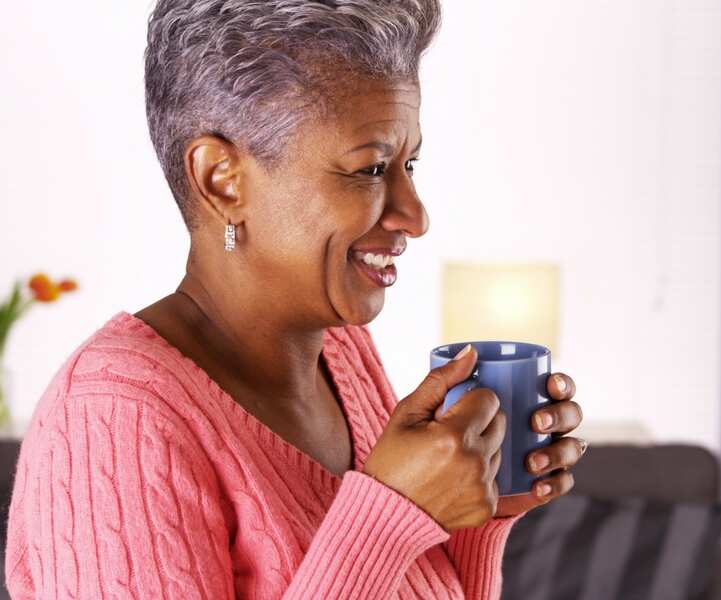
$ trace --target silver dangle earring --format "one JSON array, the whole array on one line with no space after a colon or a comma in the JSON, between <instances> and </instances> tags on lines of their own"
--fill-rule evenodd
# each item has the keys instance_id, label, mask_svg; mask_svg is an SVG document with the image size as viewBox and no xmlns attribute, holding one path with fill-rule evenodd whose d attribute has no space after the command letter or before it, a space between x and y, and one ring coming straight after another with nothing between
<instances>
[{"instance_id":1,"label":"silver dangle earring","mask_svg":"<svg viewBox=\"0 0 721 600\"><path fill-rule=\"evenodd\" d=\"M229 223L225 225L225 251L232 251L235 247L235 225Z\"/></svg>"}]
</instances>

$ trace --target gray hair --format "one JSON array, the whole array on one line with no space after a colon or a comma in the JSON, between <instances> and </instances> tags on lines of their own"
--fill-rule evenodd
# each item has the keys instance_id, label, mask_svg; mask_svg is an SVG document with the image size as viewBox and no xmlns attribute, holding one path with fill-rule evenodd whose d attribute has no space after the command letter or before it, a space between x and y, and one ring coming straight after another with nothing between
<instances>
[{"instance_id":1,"label":"gray hair","mask_svg":"<svg viewBox=\"0 0 721 600\"><path fill-rule=\"evenodd\" d=\"M419 59L435 36L442 18L439 0L159 0L149 18L145 64L146 111L150 135L164 173L188 230L192 232L197 226L184 169L183 154L189 140L207 133L230 141L249 152L269 174L285 160L284 150L301 122L309 118L323 118L329 115L331 92L349 91L353 79L367 77L390 81L418 81Z\"/></svg>"}]
</instances>

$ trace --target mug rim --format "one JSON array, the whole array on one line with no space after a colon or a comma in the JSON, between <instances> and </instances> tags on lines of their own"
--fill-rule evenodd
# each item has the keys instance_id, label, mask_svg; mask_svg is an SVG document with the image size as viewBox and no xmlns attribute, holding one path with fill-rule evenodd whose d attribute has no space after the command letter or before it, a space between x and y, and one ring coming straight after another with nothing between
<instances>
[{"instance_id":1,"label":"mug rim","mask_svg":"<svg viewBox=\"0 0 721 600\"><path fill-rule=\"evenodd\" d=\"M536 360L543 357L550 356L551 352L549 348L540 344L529 342L523 342L508 340L474 340L469 341L453 342L440 345L431 350L431 357L442 360L450 361L453 357L442 356L439 351L456 345L460 346L459 350L469 343L475 347L479 344L509 344L522 345L528 347L530 346L541 350L538 355L524 358L502 359L489 359L479 358L476 360L491 363L510 363Z\"/></svg>"}]
</instances>

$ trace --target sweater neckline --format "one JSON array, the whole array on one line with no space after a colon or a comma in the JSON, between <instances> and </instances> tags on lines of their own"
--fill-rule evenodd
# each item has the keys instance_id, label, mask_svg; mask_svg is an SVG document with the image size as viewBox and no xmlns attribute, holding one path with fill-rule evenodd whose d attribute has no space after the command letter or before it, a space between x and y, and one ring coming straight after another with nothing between
<instances>
[{"instance_id":1,"label":"sweater neckline","mask_svg":"<svg viewBox=\"0 0 721 600\"><path fill-rule=\"evenodd\" d=\"M119 325L130 324L133 330L141 331L145 337L159 344L183 364L210 389L217 401L230 410L263 442L282 455L291 466L296 466L324 487L337 491L343 479L329 470L308 454L281 436L243 407L210 376L201 366L162 336L149 324L123 309L110 319L110 323ZM355 395L342 375L346 368L339 363L340 359L339 345L336 333L331 332L331 328L325 328L323 336L323 344L321 353L336 389L336 394L339 399L350 433L354 471L361 471L363 467L363 460L358 451L358 442L362 425L357 419L359 413L354 401Z\"/></svg>"}]
</instances>

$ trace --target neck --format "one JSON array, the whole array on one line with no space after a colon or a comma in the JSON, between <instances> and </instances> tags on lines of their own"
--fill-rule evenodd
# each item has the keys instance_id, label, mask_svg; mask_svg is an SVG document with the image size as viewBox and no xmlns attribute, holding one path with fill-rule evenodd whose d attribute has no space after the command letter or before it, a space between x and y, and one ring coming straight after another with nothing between
<instances>
[{"instance_id":1,"label":"neck","mask_svg":"<svg viewBox=\"0 0 721 600\"><path fill-rule=\"evenodd\" d=\"M281 319L274 302L261 298L255 299L229 293L228 287L187 272L170 300L185 326L197 336L197 342L213 361L232 374L240 389L248 395L261 396L265 405L271 401L276 409L292 411L316 403L321 383L319 362L323 344L324 328L298 328ZM258 286L249 285L241 288L259 293Z\"/></svg>"}]
</instances>

